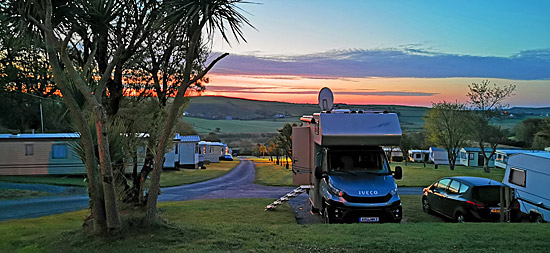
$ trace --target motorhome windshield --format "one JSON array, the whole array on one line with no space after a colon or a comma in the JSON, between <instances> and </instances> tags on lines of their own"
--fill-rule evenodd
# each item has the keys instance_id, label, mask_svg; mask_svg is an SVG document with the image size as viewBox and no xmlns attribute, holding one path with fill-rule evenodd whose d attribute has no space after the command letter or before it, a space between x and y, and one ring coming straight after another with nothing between
<instances>
[{"instance_id":1,"label":"motorhome windshield","mask_svg":"<svg viewBox=\"0 0 550 253\"><path fill-rule=\"evenodd\" d=\"M390 173L389 166L386 160L383 152L372 150L337 150L335 151L329 151L328 155L329 171L330 174L336 173L347 172L355 173L360 172L383 174Z\"/></svg>"}]
</instances>

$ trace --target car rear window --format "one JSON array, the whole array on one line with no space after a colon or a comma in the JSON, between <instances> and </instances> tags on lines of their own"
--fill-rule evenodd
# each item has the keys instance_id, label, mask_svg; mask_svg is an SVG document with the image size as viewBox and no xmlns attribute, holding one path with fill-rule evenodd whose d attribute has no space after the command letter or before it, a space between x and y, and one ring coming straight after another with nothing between
<instances>
[{"instance_id":1,"label":"car rear window","mask_svg":"<svg viewBox=\"0 0 550 253\"><path fill-rule=\"evenodd\" d=\"M480 187L475 187L473 190L473 198L476 200L483 202L487 202L500 201L500 187L498 186L484 186Z\"/></svg>"}]
</instances>

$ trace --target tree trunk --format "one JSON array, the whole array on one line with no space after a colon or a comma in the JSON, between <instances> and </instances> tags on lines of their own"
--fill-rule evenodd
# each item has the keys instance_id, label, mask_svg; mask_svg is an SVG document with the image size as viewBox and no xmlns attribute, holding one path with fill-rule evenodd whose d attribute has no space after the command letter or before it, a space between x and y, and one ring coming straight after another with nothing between
<instances>
[{"instance_id":1,"label":"tree trunk","mask_svg":"<svg viewBox=\"0 0 550 253\"><path fill-rule=\"evenodd\" d=\"M97 104L94 107L94 111L96 124L96 128L99 158L100 162L101 172L103 179L103 187L105 206L105 210L107 222L107 228L109 233L117 233L121 228L121 222L118 209L117 196L113 177L112 164L110 156L108 139L107 134L107 129L105 123L105 113L101 105Z\"/></svg>"},{"instance_id":2,"label":"tree trunk","mask_svg":"<svg viewBox=\"0 0 550 253\"><path fill-rule=\"evenodd\" d=\"M171 107L165 123L162 136L161 136L157 147L156 154L154 159L152 175L149 191L147 198L147 203L146 214L144 222L146 226L150 226L156 223L157 217L156 212L156 208L159 194L160 190L160 177L163 167L163 162L166 145L169 138L175 125L175 122L179 113L180 109L183 104L184 100L184 94L178 93Z\"/></svg>"},{"instance_id":3,"label":"tree trunk","mask_svg":"<svg viewBox=\"0 0 550 253\"><path fill-rule=\"evenodd\" d=\"M93 233L100 234L106 231L106 218L104 208L103 193L99 181L99 177L97 171L95 153L92 136L84 114L77 102L72 91L67 83L68 79L60 64L57 57L57 53L55 49L56 43L52 37L53 33L44 32L46 41L46 48L48 57L51 64L54 75L54 79L59 87L63 95L63 99L73 117L73 121L77 127L80 133L80 140L82 143L85 158L84 161L88 183L87 182L88 191L90 198L90 204L92 224L92 229ZM49 9L49 13L51 16L51 9Z\"/></svg>"}]
</instances>

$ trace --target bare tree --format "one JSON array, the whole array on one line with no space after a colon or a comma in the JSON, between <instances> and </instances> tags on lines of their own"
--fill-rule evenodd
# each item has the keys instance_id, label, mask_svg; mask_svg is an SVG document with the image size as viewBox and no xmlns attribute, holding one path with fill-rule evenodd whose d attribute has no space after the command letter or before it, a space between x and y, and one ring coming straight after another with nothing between
<instances>
[{"instance_id":1,"label":"bare tree","mask_svg":"<svg viewBox=\"0 0 550 253\"><path fill-rule=\"evenodd\" d=\"M458 154L461 148L465 146L469 133L469 129L467 123L467 114L466 105L459 102L448 102L444 101L439 103L433 103L432 108L424 118L425 122L425 127L427 131L427 137L430 142L446 149L451 170L454 170Z\"/></svg>"},{"instance_id":2,"label":"bare tree","mask_svg":"<svg viewBox=\"0 0 550 253\"><path fill-rule=\"evenodd\" d=\"M483 168L486 173L490 173L489 163L496 151L497 145L507 137L503 134L500 124L496 126L491 124L500 122L502 119L502 112L508 105L503 103L504 100L514 95L516 86L511 84L500 87L495 84L491 85L490 80L484 80L480 83L473 83L469 86L469 91L467 95L471 106L471 121L473 128L472 137L478 144L481 150L481 153L484 159L484 163ZM488 147L490 151L488 155L486 151Z\"/></svg>"}]
</instances>

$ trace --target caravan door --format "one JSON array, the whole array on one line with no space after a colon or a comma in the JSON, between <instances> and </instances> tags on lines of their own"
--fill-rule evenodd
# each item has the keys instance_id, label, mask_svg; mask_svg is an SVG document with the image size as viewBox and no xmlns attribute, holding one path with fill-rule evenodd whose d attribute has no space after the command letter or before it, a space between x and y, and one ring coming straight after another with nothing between
<instances>
[{"instance_id":1,"label":"caravan door","mask_svg":"<svg viewBox=\"0 0 550 253\"><path fill-rule=\"evenodd\" d=\"M292 132L292 157L293 183L295 185L307 185L311 184L311 176L313 164L312 157L312 142L310 136L310 127L293 127Z\"/></svg>"}]
</instances>

